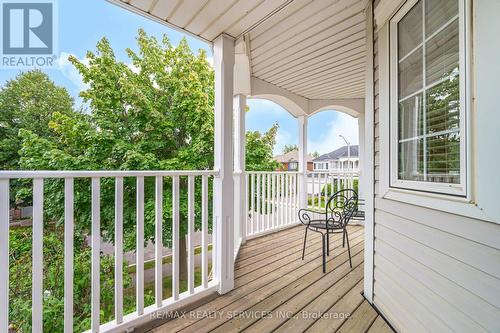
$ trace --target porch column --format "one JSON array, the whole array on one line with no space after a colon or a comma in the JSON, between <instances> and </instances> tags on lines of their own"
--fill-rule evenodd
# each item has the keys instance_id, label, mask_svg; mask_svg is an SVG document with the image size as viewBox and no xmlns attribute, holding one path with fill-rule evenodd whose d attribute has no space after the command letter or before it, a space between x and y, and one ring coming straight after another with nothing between
<instances>
[{"instance_id":1,"label":"porch column","mask_svg":"<svg viewBox=\"0 0 500 333\"><path fill-rule=\"evenodd\" d=\"M234 207L235 211L235 249L237 249L239 245L244 243L246 239L246 226L247 212L246 203L247 199L246 184L246 163L245 159L246 153L246 130L245 126L246 104L246 96L242 94L237 94L234 98L234 119L235 133L234 160L235 203Z\"/></svg>"},{"instance_id":2,"label":"porch column","mask_svg":"<svg viewBox=\"0 0 500 333\"><path fill-rule=\"evenodd\" d=\"M308 196L307 191L307 116L298 116L299 136L299 143L298 147L299 157L300 188L300 197L299 202L300 208L307 208L307 200Z\"/></svg>"},{"instance_id":3,"label":"porch column","mask_svg":"<svg viewBox=\"0 0 500 333\"><path fill-rule=\"evenodd\" d=\"M358 173L359 177L358 182L358 197L364 199L364 172L363 168L365 155L365 116L363 112L358 118L358 140L359 144L358 155L359 160L358 161Z\"/></svg>"},{"instance_id":4,"label":"porch column","mask_svg":"<svg viewBox=\"0 0 500 333\"><path fill-rule=\"evenodd\" d=\"M215 259L214 275L219 282L219 293L223 294L233 289L234 285L234 192L233 169L233 80L234 54L234 38L223 34L215 39L214 46L215 90L215 127L214 150L214 169L219 171L219 175L214 180L213 189L214 193L213 200L214 205L213 210L215 229L213 233L215 237L214 241Z\"/></svg>"}]
</instances>

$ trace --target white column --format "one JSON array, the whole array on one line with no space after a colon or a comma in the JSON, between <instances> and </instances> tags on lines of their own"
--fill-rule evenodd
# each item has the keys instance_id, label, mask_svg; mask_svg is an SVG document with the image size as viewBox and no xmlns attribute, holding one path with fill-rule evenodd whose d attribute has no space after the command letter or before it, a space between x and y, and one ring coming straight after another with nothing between
<instances>
[{"instance_id":1,"label":"white column","mask_svg":"<svg viewBox=\"0 0 500 333\"><path fill-rule=\"evenodd\" d=\"M299 208L307 208L307 146L307 116L298 116L299 136L299 172L301 173L300 178L301 185L300 186L301 190L299 202Z\"/></svg>"},{"instance_id":2,"label":"white column","mask_svg":"<svg viewBox=\"0 0 500 333\"><path fill-rule=\"evenodd\" d=\"M214 44L215 90L215 121L214 168L219 171L219 175L214 179L214 200L215 246L216 263L214 274L219 283L219 293L223 294L233 289L234 285L234 192L233 169L233 78L234 56L234 39L223 34L215 39Z\"/></svg>"},{"instance_id":3,"label":"white column","mask_svg":"<svg viewBox=\"0 0 500 333\"><path fill-rule=\"evenodd\" d=\"M365 235L364 258L364 296L371 304L373 301L373 284L374 278L373 274L374 260L374 93L373 82L374 78L373 71L374 67L373 54L373 8L371 0L365 10L366 16L366 64L365 111L364 128L359 127L359 131L364 131L364 155L359 155L365 157L362 162L363 168L363 190L365 202L365 218L364 227Z\"/></svg>"},{"instance_id":4,"label":"white column","mask_svg":"<svg viewBox=\"0 0 500 333\"><path fill-rule=\"evenodd\" d=\"M365 114L363 113L358 116L358 140L359 144L358 153L358 169L357 167L359 177L358 182L358 197L364 199L364 169L363 171L365 148ZM354 161L353 166L354 168Z\"/></svg>"},{"instance_id":5,"label":"white column","mask_svg":"<svg viewBox=\"0 0 500 333\"><path fill-rule=\"evenodd\" d=\"M237 247L239 242L244 243L246 239L246 225L247 221L246 202L247 198L246 189L246 165L245 161L246 151L246 130L245 125L246 103L246 96L242 94L239 94L234 97L234 136L235 140L234 153L234 167L235 173L234 177L235 187L235 238L235 244Z\"/></svg>"}]
</instances>

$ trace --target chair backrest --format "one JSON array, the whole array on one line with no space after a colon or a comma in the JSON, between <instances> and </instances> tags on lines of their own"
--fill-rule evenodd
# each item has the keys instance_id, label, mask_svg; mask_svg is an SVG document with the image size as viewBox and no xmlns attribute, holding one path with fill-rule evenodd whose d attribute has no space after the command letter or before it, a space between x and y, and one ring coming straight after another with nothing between
<instances>
[{"instance_id":1,"label":"chair backrest","mask_svg":"<svg viewBox=\"0 0 500 333\"><path fill-rule=\"evenodd\" d=\"M356 191L352 189L342 189L333 194L328 201L326 207L326 211L328 227L335 229L345 228L350 220L353 216L358 208L358 195Z\"/></svg>"}]
</instances>

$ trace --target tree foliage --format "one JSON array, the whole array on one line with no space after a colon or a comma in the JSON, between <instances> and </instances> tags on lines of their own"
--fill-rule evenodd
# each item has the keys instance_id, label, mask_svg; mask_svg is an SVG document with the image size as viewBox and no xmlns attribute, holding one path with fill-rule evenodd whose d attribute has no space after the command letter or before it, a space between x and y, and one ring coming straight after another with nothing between
<instances>
[{"instance_id":1,"label":"tree foliage","mask_svg":"<svg viewBox=\"0 0 500 333\"><path fill-rule=\"evenodd\" d=\"M288 144L284 146L282 152L284 154L288 153L292 151L297 150L298 152L298 145L294 144L289 144L288 146Z\"/></svg>"},{"instance_id":2,"label":"tree foliage","mask_svg":"<svg viewBox=\"0 0 500 333\"><path fill-rule=\"evenodd\" d=\"M47 75L39 70L34 70L20 73L15 79L7 81L0 91L0 167L5 170L19 169L19 150L21 149L22 139L18 135L19 131L23 129L42 137L52 137L53 133L49 128L48 124L55 113L65 115L73 112L73 101L65 88L59 87L52 82Z\"/></svg>"},{"instance_id":3,"label":"tree foliage","mask_svg":"<svg viewBox=\"0 0 500 333\"><path fill-rule=\"evenodd\" d=\"M258 131L250 131L246 133L246 166L247 170L258 171L274 171L280 165L273 158L273 149L276 142L276 135L279 127L278 124L274 124L268 131L262 134Z\"/></svg>"}]
</instances>

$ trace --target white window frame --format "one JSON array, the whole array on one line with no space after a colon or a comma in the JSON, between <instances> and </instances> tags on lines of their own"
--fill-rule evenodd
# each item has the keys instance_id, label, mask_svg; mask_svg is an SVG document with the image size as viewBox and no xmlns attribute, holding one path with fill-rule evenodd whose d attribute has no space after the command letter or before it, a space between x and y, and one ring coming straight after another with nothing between
<instances>
[{"instance_id":1,"label":"white window frame","mask_svg":"<svg viewBox=\"0 0 500 333\"><path fill-rule=\"evenodd\" d=\"M420 0L408 0L394 15L389 22L389 55L390 81L389 85L390 93L389 99L390 109L390 187L404 189L465 197L469 197L468 189L470 188L468 182L470 178L469 172L470 168L469 140L470 134L469 113L470 107L469 105L468 80L470 80L468 59L469 59L467 23L467 0L459 0L459 11L458 15L459 25L459 66L460 118L459 122L460 140L460 183L456 184L421 181L403 180L398 178L398 110L399 106L398 85L398 33L397 24L413 7ZM423 20L425 20L425 0L422 6L422 10L424 11ZM423 38L425 38L425 29L423 29ZM425 21L421 22L424 28ZM425 63L422 70L425 72Z\"/></svg>"}]
</instances>

